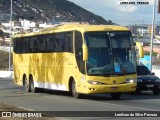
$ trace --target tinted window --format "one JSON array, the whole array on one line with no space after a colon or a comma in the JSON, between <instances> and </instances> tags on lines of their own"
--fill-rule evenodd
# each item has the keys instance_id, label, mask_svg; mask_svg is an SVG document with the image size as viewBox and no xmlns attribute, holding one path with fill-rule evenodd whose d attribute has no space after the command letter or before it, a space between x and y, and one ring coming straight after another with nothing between
<instances>
[{"instance_id":1,"label":"tinted window","mask_svg":"<svg viewBox=\"0 0 160 120\"><path fill-rule=\"evenodd\" d=\"M28 53L36 53L53 52L73 52L73 32L66 32L62 33L58 33L54 34L42 35L37 36L29 37L18 38L14 39L14 52L19 53L17 54Z\"/></svg>"},{"instance_id":2,"label":"tinted window","mask_svg":"<svg viewBox=\"0 0 160 120\"><path fill-rule=\"evenodd\" d=\"M151 73L147 67L145 66L137 66L137 74L140 75L147 75L151 74Z\"/></svg>"},{"instance_id":3,"label":"tinted window","mask_svg":"<svg viewBox=\"0 0 160 120\"><path fill-rule=\"evenodd\" d=\"M55 44L54 35L47 35L46 38L46 52L50 52L55 51Z\"/></svg>"}]
</instances>

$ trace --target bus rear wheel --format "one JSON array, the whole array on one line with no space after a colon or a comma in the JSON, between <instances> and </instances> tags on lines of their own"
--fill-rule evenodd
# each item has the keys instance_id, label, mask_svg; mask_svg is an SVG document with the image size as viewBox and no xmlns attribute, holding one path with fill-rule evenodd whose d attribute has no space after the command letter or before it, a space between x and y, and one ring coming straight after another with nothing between
<instances>
[{"instance_id":1,"label":"bus rear wheel","mask_svg":"<svg viewBox=\"0 0 160 120\"><path fill-rule=\"evenodd\" d=\"M30 92L31 90L30 89L29 80L28 82L26 75L24 78L24 82L25 90L26 92Z\"/></svg>"},{"instance_id":2,"label":"bus rear wheel","mask_svg":"<svg viewBox=\"0 0 160 120\"><path fill-rule=\"evenodd\" d=\"M115 93L111 93L111 95L112 99L116 100L120 99L122 93L117 93L119 92Z\"/></svg>"},{"instance_id":3,"label":"bus rear wheel","mask_svg":"<svg viewBox=\"0 0 160 120\"><path fill-rule=\"evenodd\" d=\"M82 95L78 93L77 93L75 80L73 80L72 83L72 96L75 98L80 99Z\"/></svg>"},{"instance_id":4,"label":"bus rear wheel","mask_svg":"<svg viewBox=\"0 0 160 120\"><path fill-rule=\"evenodd\" d=\"M37 92L37 88L34 86L34 82L33 77L30 77L30 88L32 93L36 93Z\"/></svg>"}]
</instances>

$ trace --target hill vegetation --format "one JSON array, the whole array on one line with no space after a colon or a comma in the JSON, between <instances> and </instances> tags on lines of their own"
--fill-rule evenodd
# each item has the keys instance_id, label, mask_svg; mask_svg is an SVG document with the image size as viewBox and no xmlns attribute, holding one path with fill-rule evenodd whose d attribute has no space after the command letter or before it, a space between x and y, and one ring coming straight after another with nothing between
<instances>
[{"instance_id":1,"label":"hill vegetation","mask_svg":"<svg viewBox=\"0 0 160 120\"><path fill-rule=\"evenodd\" d=\"M65 0L13 0L13 11L14 19L19 19L19 18L32 20L37 21L55 21L62 22L60 21L71 22L87 22L95 24L109 24L113 21L107 21L103 18L92 13L73 3L69 1ZM10 8L10 0L0 0L0 12L2 12L8 14L10 13L10 9L7 8Z\"/></svg>"},{"instance_id":2,"label":"hill vegetation","mask_svg":"<svg viewBox=\"0 0 160 120\"><path fill-rule=\"evenodd\" d=\"M4 51L0 50L0 59L1 57L0 62L0 70L7 70L8 68L8 67L9 53ZM11 56L11 65L12 63L12 54Z\"/></svg>"}]
</instances>

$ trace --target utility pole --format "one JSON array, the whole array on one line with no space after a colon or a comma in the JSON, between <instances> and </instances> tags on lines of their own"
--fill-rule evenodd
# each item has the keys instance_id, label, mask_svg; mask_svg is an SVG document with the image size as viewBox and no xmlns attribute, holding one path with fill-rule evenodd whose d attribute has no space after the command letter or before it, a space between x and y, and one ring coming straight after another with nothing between
<instances>
[{"instance_id":1,"label":"utility pole","mask_svg":"<svg viewBox=\"0 0 160 120\"><path fill-rule=\"evenodd\" d=\"M154 29L155 15L155 8L156 0L154 0L153 9L152 23L152 27L151 36L151 40L150 44L151 42L150 47L150 71L152 71L152 61L153 49L153 45L154 33Z\"/></svg>"},{"instance_id":2,"label":"utility pole","mask_svg":"<svg viewBox=\"0 0 160 120\"><path fill-rule=\"evenodd\" d=\"M9 54L9 71L11 71L11 49L12 35L12 0L11 0L10 11L10 40L9 49L10 47Z\"/></svg>"},{"instance_id":3,"label":"utility pole","mask_svg":"<svg viewBox=\"0 0 160 120\"><path fill-rule=\"evenodd\" d=\"M160 0L158 0L158 13L160 13Z\"/></svg>"}]
</instances>

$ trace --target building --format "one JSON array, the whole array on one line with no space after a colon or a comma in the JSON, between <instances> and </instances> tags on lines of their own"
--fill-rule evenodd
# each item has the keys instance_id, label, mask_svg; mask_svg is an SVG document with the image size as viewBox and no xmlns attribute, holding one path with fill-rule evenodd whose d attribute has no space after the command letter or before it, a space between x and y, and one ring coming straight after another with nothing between
<instances>
[{"instance_id":1,"label":"building","mask_svg":"<svg viewBox=\"0 0 160 120\"><path fill-rule=\"evenodd\" d=\"M146 24L142 25L135 25L129 26L129 28L133 34L140 34L141 35L148 34L148 25L144 25Z\"/></svg>"},{"instance_id":2,"label":"building","mask_svg":"<svg viewBox=\"0 0 160 120\"><path fill-rule=\"evenodd\" d=\"M137 32L138 26L136 25L131 25L133 26L129 26L130 31L131 29L132 34L137 34L138 30Z\"/></svg>"},{"instance_id":3,"label":"building","mask_svg":"<svg viewBox=\"0 0 160 120\"><path fill-rule=\"evenodd\" d=\"M23 27L25 29L32 28L36 27L36 23L25 19L19 19L19 21L21 25L21 27Z\"/></svg>"},{"instance_id":4,"label":"building","mask_svg":"<svg viewBox=\"0 0 160 120\"><path fill-rule=\"evenodd\" d=\"M38 31L34 28L36 28L36 23L28 20L22 19L18 20L20 21L12 21L12 22L11 24L11 21L2 23L1 24L5 27L1 28L3 31L3 32L10 33L10 29L12 23L12 33L13 34L14 34L22 32L27 32Z\"/></svg>"},{"instance_id":5,"label":"building","mask_svg":"<svg viewBox=\"0 0 160 120\"><path fill-rule=\"evenodd\" d=\"M159 25L155 25L154 28L154 35L160 35L160 26ZM148 31L151 35L152 28L151 24L149 27L148 25Z\"/></svg>"},{"instance_id":6,"label":"building","mask_svg":"<svg viewBox=\"0 0 160 120\"><path fill-rule=\"evenodd\" d=\"M143 35L148 34L148 29L146 28L147 29L143 28L138 28L137 32L138 30L138 34Z\"/></svg>"}]
</instances>

